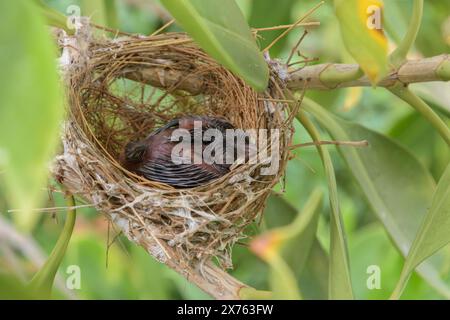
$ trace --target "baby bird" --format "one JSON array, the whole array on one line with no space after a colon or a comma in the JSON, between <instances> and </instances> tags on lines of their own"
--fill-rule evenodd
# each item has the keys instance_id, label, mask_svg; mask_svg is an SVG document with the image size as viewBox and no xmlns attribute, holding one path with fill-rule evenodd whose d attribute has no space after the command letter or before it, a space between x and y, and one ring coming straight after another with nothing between
<instances>
[{"instance_id":1,"label":"baby bird","mask_svg":"<svg viewBox=\"0 0 450 320\"><path fill-rule=\"evenodd\" d=\"M194 142L200 142L202 152L211 141L197 141L198 137L194 137L194 122L201 123L202 138L204 132L209 129L216 129L220 131L224 137L226 129L234 129L233 125L221 118L205 116L185 116L180 118L172 120L164 126L153 132L143 140L135 142L131 142L126 145L121 161L124 168L150 180L164 183L177 188L190 188L206 184L209 182L222 176L229 172L231 164L223 163L206 163L202 156L201 163L178 163L172 159L172 150L180 142L176 141L172 141L171 137L175 130L180 129L184 129L189 132L192 143L190 144L191 158L194 156ZM227 149L224 146L223 153Z\"/></svg>"}]
</instances>

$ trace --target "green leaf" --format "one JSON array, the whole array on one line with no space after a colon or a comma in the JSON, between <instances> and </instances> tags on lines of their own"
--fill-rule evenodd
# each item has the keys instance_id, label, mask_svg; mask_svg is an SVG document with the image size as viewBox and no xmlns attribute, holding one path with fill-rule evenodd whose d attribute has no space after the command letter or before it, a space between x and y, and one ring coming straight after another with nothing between
<instances>
[{"instance_id":1,"label":"green leaf","mask_svg":"<svg viewBox=\"0 0 450 320\"><path fill-rule=\"evenodd\" d=\"M450 242L450 163L441 178L434 194L431 206L416 236L406 259L398 285L394 292L393 296L398 298L403 290L412 271L422 262Z\"/></svg>"},{"instance_id":2,"label":"green leaf","mask_svg":"<svg viewBox=\"0 0 450 320\"><path fill-rule=\"evenodd\" d=\"M297 285L297 281L293 272L279 254L275 254L267 261L270 266L269 277L269 281L271 289L272 295L272 299L279 300L298 300L302 299L300 291Z\"/></svg>"},{"instance_id":3,"label":"green leaf","mask_svg":"<svg viewBox=\"0 0 450 320\"><path fill-rule=\"evenodd\" d=\"M427 82L425 83L417 83L410 86L410 89L419 96L448 117L450 117L450 82Z\"/></svg>"},{"instance_id":4,"label":"green leaf","mask_svg":"<svg viewBox=\"0 0 450 320\"><path fill-rule=\"evenodd\" d=\"M316 229L317 225L318 210L322 200L323 194L318 188L312 192L301 213L299 213L292 223L284 226L269 230L256 238L252 241L251 246L252 251L254 252L270 265L270 282L274 299L301 299L296 283L295 274L292 270L287 262L283 257L282 252L292 255L292 252L301 251L301 248L290 246L288 245L293 244L301 243L304 237L308 246L307 251L308 253L313 241L315 232L305 232L311 229Z\"/></svg>"},{"instance_id":5,"label":"green leaf","mask_svg":"<svg viewBox=\"0 0 450 320\"><path fill-rule=\"evenodd\" d=\"M34 292L30 292L29 288L19 279L14 275L10 274L0 273L0 300L24 300L41 299L42 297L38 294Z\"/></svg>"},{"instance_id":6,"label":"green leaf","mask_svg":"<svg viewBox=\"0 0 450 320\"><path fill-rule=\"evenodd\" d=\"M354 285L355 295L357 299L366 300L385 300L389 298L398 280L402 265L401 264L404 259L395 247L381 224L375 221L353 231L349 237L349 244L351 256L352 272L352 277ZM409 280L407 289L402 296L406 299L441 299L442 297L422 278L418 275L414 275ZM380 280L378 289L373 287L377 284L377 280Z\"/></svg>"},{"instance_id":7,"label":"green leaf","mask_svg":"<svg viewBox=\"0 0 450 320\"><path fill-rule=\"evenodd\" d=\"M333 166L330 155L327 149L319 145L317 147L321 157L327 178L329 193L330 205L332 213L330 217L330 246L329 269L329 299L353 299L353 293L351 280L349 260L345 232L340 211L338 197L336 180ZM301 111L298 118L312 138L316 142L321 140L318 131L304 114Z\"/></svg>"},{"instance_id":8,"label":"green leaf","mask_svg":"<svg viewBox=\"0 0 450 320\"><path fill-rule=\"evenodd\" d=\"M117 0L103 0L104 2L105 11L105 15L107 22L107 26L113 29L119 29L119 24L118 7L116 1Z\"/></svg>"},{"instance_id":9,"label":"green leaf","mask_svg":"<svg viewBox=\"0 0 450 320\"><path fill-rule=\"evenodd\" d=\"M102 26L106 26L107 24L106 9L104 0L81 0L81 15L90 17L90 20L95 23Z\"/></svg>"},{"instance_id":10,"label":"green leaf","mask_svg":"<svg viewBox=\"0 0 450 320\"><path fill-rule=\"evenodd\" d=\"M316 238L312 244L306 264L299 277L301 285L303 297L304 299L319 300L324 300L328 298L328 289L329 261L327 253Z\"/></svg>"},{"instance_id":11,"label":"green leaf","mask_svg":"<svg viewBox=\"0 0 450 320\"><path fill-rule=\"evenodd\" d=\"M420 28L423 12L423 0L413 0L413 9L411 19L410 19L407 31L403 39L399 43L397 47L391 54L389 58L393 66L399 67L406 61L408 53L413 46Z\"/></svg>"},{"instance_id":12,"label":"green leaf","mask_svg":"<svg viewBox=\"0 0 450 320\"><path fill-rule=\"evenodd\" d=\"M301 288L303 299L327 299L328 293L328 258L327 254L321 246L316 237L316 233L319 214L315 214L301 235L290 240L283 246L281 255L294 273ZM269 197L264 214L265 223L270 228L278 228L292 223L298 216L297 210L286 201L283 197L273 195Z\"/></svg>"},{"instance_id":13,"label":"green leaf","mask_svg":"<svg viewBox=\"0 0 450 320\"><path fill-rule=\"evenodd\" d=\"M63 259L72 234L76 219L76 209L68 209L66 220L62 231L55 246L44 265L41 268L34 276L29 285L32 292L39 293L42 297L47 299L50 298L54 280L59 267ZM67 207L73 207L75 204L73 196L69 196L67 203Z\"/></svg>"},{"instance_id":14,"label":"green leaf","mask_svg":"<svg viewBox=\"0 0 450 320\"><path fill-rule=\"evenodd\" d=\"M273 293L269 291L257 290L253 288L249 287L244 287L239 290L239 297L243 300L269 300L273 299Z\"/></svg>"},{"instance_id":15,"label":"green leaf","mask_svg":"<svg viewBox=\"0 0 450 320\"><path fill-rule=\"evenodd\" d=\"M418 230L420 224L430 204L435 188L435 183L429 173L419 161L409 152L395 142L384 136L360 125L345 121L334 116L319 105L309 99L304 98L302 106L305 110L313 115L330 134L334 139L343 141L352 140L365 140L369 141L369 147L359 149L348 147L340 147L339 150L350 170L359 184L373 210L401 253L406 256ZM439 277L435 263L426 261L416 271L444 296L450 297L450 289Z\"/></svg>"},{"instance_id":16,"label":"green leaf","mask_svg":"<svg viewBox=\"0 0 450 320\"><path fill-rule=\"evenodd\" d=\"M419 112L436 130L442 137L449 147L450 145L450 129L445 122L445 121L440 118L426 102L412 92L412 91L400 84L397 84L389 89L391 92L404 101Z\"/></svg>"},{"instance_id":17,"label":"green leaf","mask_svg":"<svg viewBox=\"0 0 450 320\"><path fill-rule=\"evenodd\" d=\"M45 0L36 0L35 2L37 6L39 6L41 14L42 14L45 19L47 24L51 26L65 30L68 34L73 35L74 33L74 29L70 29L68 26L68 19L65 15L58 11L48 6L47 5L44 1Z\"/></svg>"},{"instance_id":18,"label":"green leaf","mask_svg":"<svg viewBox=\"0 0 450 320\"><path fill-rule=\"evenodd\" d=\"M252 3L251 12L249 22L250 26L254 28L271 27L281 25L289 24L291 19L291 14L294 4L298 1L294 0L278 0L275 6L273 0L254 0ZM260 48L265 48L285 30L273 30L261 32L262 39L259 42ZM279 55L287 43L287 37L283 37L270 49L271 55L275 57Z\"/></svg>"},{"instance_id":19,"label":"green leaf","mask_svg":"<svg viewBox=\"0 0 450 320\"><path fill-rule=\"evenodd\" d=\"M56 68L56 51L53 45L43 18L39 15L39 8L31 1L19 0L17 1L1 1L0 6L0 69L2 70L0 80L0 171L4 170L1 180L5 187L10 205L24 212L15 214L23 227L29 228L37 215L32 215L30 210L39 204L41 189L45 183L48 163L55 149L58 140L59 125L63 115L64 106L59 79Z\"/></svg>"},{"instance_id":20,"label":"green leaf","mask_svg":"<svg viewBox=\"0 0 450 320\"><path fill-rule=\"evenodd\" d=\"M305 208L302 213L298 214L296 209L294 208L281 197L272 196L269 201L265 214L265 220L269 226L277 226L277 229L282 233L289 230L287 226L293 226L289 228L294 229L296 225L306 223L306 226L299 226L304 230L301 232L294 232L294 235L284 241L281 251L283 257L292 269L299 275L305 266L312 246L315 240L320 210L320 205L313 211L307 209L309 203L305 204ZM280 216L280 212L293 217L293 219L286 221ZM305 212L314 214L313 216L307 217L307 221L304 221L305 216ZM272 222L272 219L277 219L276 223ZM316 189L311 196L318 192ZM270 214L272 210L273 215ZM271 207L276 206L276 208Z\"/></svg>"},{"instance_id":21,"label":"green leaf","mask_svg":"<svg viewBox=\"0 0 450 320\"><path fill-rule=\"evenodd\" d=\"M296 270L297 275L303 270L312 246L314 241L318 223L323 195L322 190L315 188L309 197L300 213L296 215L295 219L287 225L271 230L273 232L277 232L282 235L283 242L280 249L283 257L292 269Z\"/></svg>"},{"instance_id":22,"label":"green leaf","mask_svg":"<svg viewBox=\"0 0 450 320\"><path fill-rule=\"evenodd\" d=\"M340 26L341 34L345 45L348 51L357 62L373 84L374 85L388 72L388 55L387 40L382 29L382 11L383 5L381 1L377 0L335 0L335 5L336 13Z\"/></svg>"},{"instance_id":23,"label":"green leaf","mask_svg":"<svg viewBox=\"0 0 450 320\"><path fill-rule=\"evenodd\" d=\"M236 74L241 77L250 85L259 91L265 90L268 84L268 66L257 46L250 29L244 18L242 13L239 8L233 0L161 0L161 3L167 8L177 21L208 54Z\"/></svg>"}]
</instances>

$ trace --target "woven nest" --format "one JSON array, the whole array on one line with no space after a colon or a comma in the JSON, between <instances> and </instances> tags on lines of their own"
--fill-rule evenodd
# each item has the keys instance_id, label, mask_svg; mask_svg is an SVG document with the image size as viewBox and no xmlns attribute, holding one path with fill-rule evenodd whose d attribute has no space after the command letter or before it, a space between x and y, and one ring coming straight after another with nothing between
<instances>
[{"instance_id":1,"label":"woven nest","mask_svg":"<svg viewBox=\"0 0 450 320\"><path fill-rule=\"evenodd\" d=\"M292 134L291 119L283 92L283 82L271 66L270 87L263 93L258 93L212 59L184 34L173 33L147 37L122 37L112 40L101 37L94 37L86 30L73 37L62 38L63 54L62 61L69 99L69 114L63 130L63 153L57 157L53 169L56 178L71 192L93 205L113 222L132 240L141 244L143 239L152 243L149 253L162 262L174 257L186 263L198 263L216 256L222 267L231 267L231 249L234 243L245 236L246 227L258 218L272 189L284 172ZM278 129L280 134L279 145L280 156L278 171L273 175L261 175L261 168L268 165L263 163L234 165L228 174L203 186L187 189L178 189L140 177L123 169L117 159L128 142L143 138L172 119L185 115L209 115L224 117L238 129Z\"/></svg>"}]
</instances>

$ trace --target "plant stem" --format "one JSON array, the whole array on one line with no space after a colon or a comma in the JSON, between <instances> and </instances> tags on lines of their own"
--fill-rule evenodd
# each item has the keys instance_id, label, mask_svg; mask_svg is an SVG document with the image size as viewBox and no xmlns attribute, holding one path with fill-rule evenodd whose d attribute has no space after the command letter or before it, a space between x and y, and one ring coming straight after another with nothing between
<instances>
[{"instance_id":1,"label":"plant stem","mask_svg":"<svg viewBox=\"0 0 450 320\"><path fill-rule=\"evenodd\" d=\"M345 274L335 274L333 268L330 267L329 284L329 295L330 299L353 299L353 295L351 281L347 245L345 240L343 222L340 214L337 190L337 184L333 166L329 152L319 144L316 146L322 160L328 183L330 203L332 211L330 225L330 242L331 250L341 251L342 257L339 258L344 265ZM318 131L310 120L306 116L302 110L301 110L296 117L301 123L315 142L320 142L320 136ZM334 262L335 257L330 251L330 266L338 262ZM303 98L302 106L307 102L307 98Z\"/></svg>"},{"instance_id":2,"label":"plant stem","mask_svg":"<svg viewBox=\"0 0 450 320\"><path fill-rule=\"evenodd\" d=\"M67 195L67 205L70 209L67 211L67 215L64 227L56 244L44 265L42 267L34 276L29 285L32 290L38 293L40 297L46 298L50 298L51 293L54 280L58 269L64 256L73 231L76 219L76 209L72 209L75 205L74 197L71 195Z\"/></svg>"},{"instance_id":3,"label":"plant stem","mask_svg":"<svg viewBox=\"0 0 450 320\"><path fill-rule=\"evenodd\" d=\"M389 299L392 300L398 300L401 296L402 292L403 292L406 285L411 275L411 271L409 269L405 268L403 268L399 279L394 290Z\"/></svg>"},{"instance_id":4,"label":"plant stem","mask_svg":"<svg viewBox=\"0 0 450 320\"><path fill-rule=\"evenodd\" d=\"M414 43L418 33L421 23L423 12L423 0L414 0L412 16L409 24L407 32L404 38L399 45L390 56L390 61L395 67L399 67L406 59L407 55Z\"/></svg>"},{"instance_id":5,"label":"plant stem","mask_svg":"<svg viewBox=\"0 0 450 320\"><path fill-rule=\"evenodd\" d=\"M389 89L391 92L407 103L418 111L423 117L429 121L432 126L436 129L448 145L450 146L450 129L440 117L432 110L430 106L412 92L406 87L399 85Z\"/></svg>"}]
</instances>

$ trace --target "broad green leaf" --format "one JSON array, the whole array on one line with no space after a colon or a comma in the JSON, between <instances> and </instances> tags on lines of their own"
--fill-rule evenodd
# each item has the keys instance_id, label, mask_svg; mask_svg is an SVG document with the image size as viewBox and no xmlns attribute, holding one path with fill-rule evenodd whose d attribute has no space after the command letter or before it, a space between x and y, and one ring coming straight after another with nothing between
<instances>
[{"instance_id":1,"label":"broad green leaf","mask_svg":"<svg viewBox=\"0 0 450 320\"><path fill-rule=\"evenodd\" d=\"M167 8L177 21L207 53L237 75L243 78L246 82L257 90L262 91L267 87L268 81L268 68L262 54L259 50L253 37L250 29L244 18L242 13L239 8L233 0L161 0L161 3Z\"/></svg>"},{"instance_id":2,"label":"broad green leaf","mask_svg":"<svg viewBox=\"0 0 450 320\"><path fill-rule=\"evenodd\" d=\"M383 32L382 17L382 11L383 5L381 1L377 0L335 0L335 4L336 14L339 21L342 37L345 45L348 51L357 62L373 84L374 85L388 72L388 53L387 40Z\"/></svg>"},{"instance_id":3,"label":"broad green leaf","mask_svg":"<svg viewBox=\"0 0 450 320\"><path fill-rule=\"evenodd\" d=\"M333 164L329 153L327 149L319 145L317 148L321 157L327 179L331 211L330 220L330 239L329 276L328 295L329 299L353 299L353 294L347 245L345 232L340 211L336 180ZM318 132L309 119L305 116L303 112L299 112L298 118L309 134L314 141L319 141L321 140Z\"/></svg>"},{"instance_id":4,"label":"broad green leaf","mask_svg":"<svg viewBox=\"0 0 450 320\"><path fill-rule=\"evenodd\" d=\"M432 200L431 206L416 236L406 259L398 286L394 292L394 296L399 297L412 271L422 262L450 242L450 163L446 169L440 180Z\"/></svg>"},{"instance_id":5,"label":"broad green leaf","mask_svg":"<svg viewBox=\"0 0 450 320\"><path fill-rule=\"evenodd\" d=\"M334 139L343 141L352 140L368 140L370 147L360 148L342 147L338 149L356 180L359 184L374 212L401 253L406 256L414 239L420 224L430 204L435 188L435 182L429 173L413 155L402 147L388 138L364 127L338 118L327 111L321 106L309 99L305 98L302 105L305 110L313 115ZM417 268L418 273L431 285L444 296L450 297L450 288L440 279L435 262L427 261Z\"/></svg>"},{"instance_id":6,"label":"broad green leaf","mask_svg":"<svg viewBox=\"0 0 450 320\"><path fill-rule=\"evenodd\" d=\"M0 69L2 70L0 78L0 171L4 170L0 181L4 184L9 201L10 206L24 211L15 214L22 226L29 228L37 215L31 214L31 209L39 204L41 189L45 184L48 162L54 151L59 137L59 127L64 108L63 97L56 68L56 50L52 43L49 33L39 12L39 8L31 1L20 0L16 1L1 1L0 6Z\"/></svg>"},{"instance_id":7,"label":"broad green leaf","mask_svg":"<svg viewBox=\"0 0 450 320\"><path fill-rule=\"evenodd\" d=\"M294 0L278 0L275 6L273 0L254 0L252 4L249 22L250 26L254 28L270 27L289 24L291 19L291 14L294 4L298 1ZM272 30L270 31L265 31L260 33L261 38L258 42L261 49L265 48L285 30ZM277 57L285 46L286 45L287 37L282 37L270 50L272 56Z\"/></svg>"}]
</instances>

